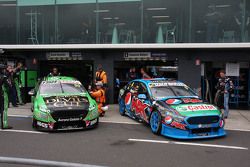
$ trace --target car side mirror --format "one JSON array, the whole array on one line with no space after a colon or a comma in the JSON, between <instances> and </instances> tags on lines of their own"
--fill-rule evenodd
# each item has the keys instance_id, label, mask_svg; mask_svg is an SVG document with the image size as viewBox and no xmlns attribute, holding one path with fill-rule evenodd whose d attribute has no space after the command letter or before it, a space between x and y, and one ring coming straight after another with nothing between
<instances>
[{"instance_id":1,"label":"car side mirror","mask_svg":"<svg viewBox=\"0 0 250 167\"><path fill-rule=\"evenodd\" d=\"M145 94L139 94L138 97L140 99L146 99L147 98Z\"/></svg>"},{"instance_id":2,"label":"car side mirror","mask_svg":"<svg viewBox=\"0 0 250 167\"><path fill-rule=\"evenodd\" d=\"M34 96L35 94L35 90L33 89L28 92L28 93L30 96Z\"/></svg>"}]
</instances>

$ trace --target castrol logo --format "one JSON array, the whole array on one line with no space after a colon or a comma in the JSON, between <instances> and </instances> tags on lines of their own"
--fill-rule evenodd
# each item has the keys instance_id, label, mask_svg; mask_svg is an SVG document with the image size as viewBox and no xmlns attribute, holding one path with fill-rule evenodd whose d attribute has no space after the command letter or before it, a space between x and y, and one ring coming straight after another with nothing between
<instances>
[{"instance_id":1,"label":"castrol logo","mask_svg":"<svg viewBox=\"0 0 250 167\"><path fill-rule=\"evenodd\" d=\"M217 110L215 106L212 105L208 105L204 104L202 105L192 105L180 106L176 108L178 111L204 111L211 110L209 111L213 110Z\"/></svg>"}]
</instances>

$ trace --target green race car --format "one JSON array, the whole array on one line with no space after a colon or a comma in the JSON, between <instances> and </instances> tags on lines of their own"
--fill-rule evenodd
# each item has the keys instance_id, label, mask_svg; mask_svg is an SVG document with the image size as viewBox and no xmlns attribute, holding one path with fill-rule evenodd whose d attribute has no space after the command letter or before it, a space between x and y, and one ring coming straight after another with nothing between
<instances>
[{"instance_id":1,"label":"green race car","mask_svg":"<svg viewBox=\"0 0 250 167\"><path fill-rule=\"evenodd\" d=\"M55 77L47 77L42 80L38 82L37 86L32 90L28 93L33 97L31 97L33 105L32 108L33 113L33 117L32 126L38 129L43 129L51 131L56 130L66 130L77 129L92 128L97 126L99 121L99 115L96 102L91 97L84 87L82 86L81 82L72 77L60 76Z\"/></svg>"}]
</instances>

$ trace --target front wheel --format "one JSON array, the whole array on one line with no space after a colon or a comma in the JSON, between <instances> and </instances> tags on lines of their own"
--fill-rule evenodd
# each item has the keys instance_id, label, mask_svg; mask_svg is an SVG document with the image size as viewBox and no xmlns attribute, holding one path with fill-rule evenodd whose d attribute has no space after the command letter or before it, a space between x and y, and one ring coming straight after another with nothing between
<instances>
[{"instance_id":1,"label":"front wheel","mask_svg":"<svg viewBox=\"0 0 250 167\"><path fill-rule=\"evenodd\" d=\"M150 123L151 131L155 134L159 135L161 132L162 124L161 120L162 122L161 114L159 112L155 111L153 111L150 117Z\"/></svg>"},{"instance_id":2,"label":"front wheel","mask_svg":"<svg viewBox=\"0 0 250 167\"><path fill-rule=\"evenodd\" d=\"M120 115L125 116L125 106L124 102L121 101L123 100L120 100L119 105L119 109Z\"/></svg>"},{"instance_id":3,"label":"front wheel","mask_svg":"<svg viewBox=\"0 0 250 167\"><path fill-rule=\"evenodd\" d=\"M98 127L99 123L99 117L95 119L97 119L97 120L95 124L91 127L90 128L90 129L94 129Z\"/></svg>"},{"instance_id":4,"label":"front wheel","mask_svg":"<svg viewBox=\"0 0 250 167\"><path fill-rule=\"evenodd\" d=\"M32 119L32 126L33 128L37 128L37 120L33 118Z\"/></svg>"}]
</instances>

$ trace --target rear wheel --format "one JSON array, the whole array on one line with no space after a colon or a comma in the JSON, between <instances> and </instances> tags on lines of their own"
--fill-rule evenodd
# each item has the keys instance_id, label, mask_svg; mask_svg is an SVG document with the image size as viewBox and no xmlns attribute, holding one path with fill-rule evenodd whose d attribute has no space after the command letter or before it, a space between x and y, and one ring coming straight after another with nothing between
<instances>
[{"instance_id":1,"label":"rear wheel","mask_svg":"<svg viewBox=\"0 0 250 167\"><path fill-rule=\"evenodd\" d=\"M162 121L161 114L159 112L155 111L153 111L150 117L150 123L151 131L155 134L159 135L161 132L162 125Z\"/></svg>"}]
</instances>

